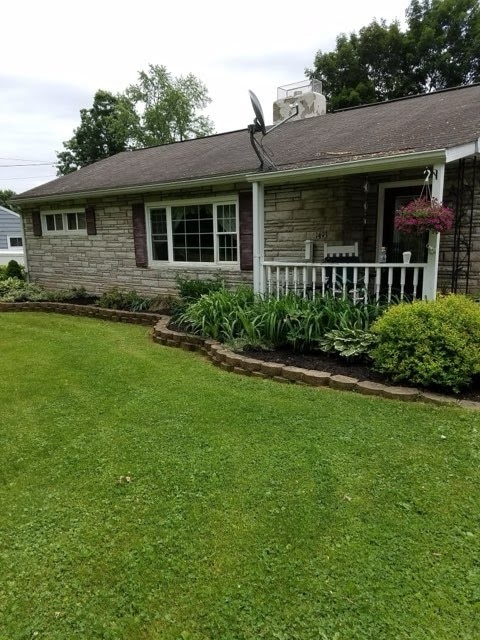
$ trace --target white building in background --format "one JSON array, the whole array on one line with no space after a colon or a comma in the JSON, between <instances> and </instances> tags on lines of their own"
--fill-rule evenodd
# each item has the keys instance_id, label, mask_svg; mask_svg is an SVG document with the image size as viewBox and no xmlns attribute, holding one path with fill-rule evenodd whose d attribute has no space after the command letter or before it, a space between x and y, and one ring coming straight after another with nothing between
<instances>
[{"instance_id":1,"label":"white building in background","mask_svg":"<svg viewBox=\"0 0 480 640\"><path fill-rule=\"evenodd\" d=\"M16 260L19 264L24 265L24 255L22 224L20 215L0 205L0 265L5 265L11 260Z\"/></svg>"}]
</instances>

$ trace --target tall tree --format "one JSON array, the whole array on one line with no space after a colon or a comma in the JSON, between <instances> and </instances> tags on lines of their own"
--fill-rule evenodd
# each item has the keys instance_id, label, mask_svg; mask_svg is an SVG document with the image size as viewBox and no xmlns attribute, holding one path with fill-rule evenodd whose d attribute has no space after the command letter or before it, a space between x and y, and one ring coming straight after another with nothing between
<instances>
[{"instance_id":1,"label":"tall tree","mask_svg":"<svg viewBox=\"0 0 480 640\"><path fill-rule=\"evenodd\" d=\"M209 118L197 112L205 108L210 101L207 89L203 83L192 74L174 79L164 66L150 65L148 72L140 72L137 84L129 86L124 93L115 95L109 92L100 90L95 94L92 108L80 110L80 124L71 139L63 143L64 150L57 153L59 174L63 175L124 150L156 145L207 135L213 132L213 125Z\"/></svg>"},{"instance_id":2,"label":"tall tree","mask_svg":"<svg viewBox=\"0 0 480 640\"><path fill-rule=\"evenodd\" d=\"M434 89L444 88L480 80L480 6L477 0L412 0L407 12L407 29L403 32L397 22L374 21L356 33L342 34L337 37L335 50L326 53L319 51L315 57L313 69L306 69L307 76L323 80L329 110L400 97Z\"/></svg>"},{"instance_id":3,"label":"tall tree","mask_svg":"<svg viewBox=\"0 0 480 640\"><path fill-rule=\"evenodd\" d=\"M125 96L113 94L99 89L94 96L93 105L90 109L80 109L80 126L75 130L72 138L64 143L64 151L57 152L58 164L58 174L64 175L98 160L102 159L129 148L133 134L136 129L138 118L130 102Z\"/></svg>"},{"instance_id":4,"label":"tall tree","mask_svg":"<svg viewBox=\"0 0 480 640\"><path fill-rule=\"evenodd\" d=\"M0 205L13 211L19 212L19 207L12 203L11 202L11 198L17 194L12 190L6 189L4 190L0 190Z\"/></svg>"},{"instance_id":5,"label":"tall tree","mask_svg":"<svg viewBox=\"0 0 480 640\"><path fill-rule=\"evenodd\" d=\"M480 81L480 3L476 0L413 0L406 12L408 26L407 37L411 49L416 53L413 70L425 89L429 90L455 86Z\"/></svg>"},{"instance_id":6,"label":"tall tree","mask_svg":"<svg viewBox=\"0 0 480 640\"><path fill-rule=\"evenodd\" d=\"M139 115L139 122L136 134L136 142L138 146L150 146L178 141L193 137L199 137L207 135L213 132L213 125L209 118L197 113L211 102L206 86L192 74L173 78L164 66L156 65L149 65L148 73L143 71L139 73L139 78L137 83L128 87L126 94L131 101Z\"/></svg>"}]
</instances>

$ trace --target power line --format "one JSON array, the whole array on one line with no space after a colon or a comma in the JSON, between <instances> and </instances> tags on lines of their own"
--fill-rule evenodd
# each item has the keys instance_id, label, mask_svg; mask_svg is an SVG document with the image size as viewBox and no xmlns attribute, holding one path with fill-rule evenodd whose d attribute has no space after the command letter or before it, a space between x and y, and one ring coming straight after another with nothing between
<instances>
[{"instance_id":1,"label":"power line","mask_svg":"<svg viewBox=\"0 0 480 640\"><path fill-rule=\"evenodd\" d=\"M41 161L29 159L25 159L12 157L0 157L0 160L14 161L25 162L44 163L47 163L51 161Z\"/></svg>"},{"instance_id":2,"label":"power line","mask_svg":"<svg viewBox=\"0 0 480 640\"><path fill-rule=\"evenodd\" d=\"M0 168L22 167L33 166L57 166L57 163L51 162L39 162L39 163L17 164L0 164Z\"/></svg>"},{"instance_id":3,"label":"power line","mask_svg":"<svg viewBox=\"0 0 480 640\"><path fill-rule=\"evenodd\" d=\"M1 178L2 181L15 180L39 179L48 178L53 178L57 177L56 175L40 176L36 175L38 176L12 177L5 177Z\"/></svg>"}]
</instances>

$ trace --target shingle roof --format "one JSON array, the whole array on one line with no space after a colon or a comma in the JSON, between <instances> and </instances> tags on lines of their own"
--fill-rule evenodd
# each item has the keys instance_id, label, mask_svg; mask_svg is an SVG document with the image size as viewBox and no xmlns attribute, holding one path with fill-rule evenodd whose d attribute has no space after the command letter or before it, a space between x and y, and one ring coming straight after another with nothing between
<instances>
[{"instance_id":1,"label":"shingle roof","mask_svg":"<svg viewBox=\"0 0 480 640\"><path fill-rule=\"evenodd\" d=\"M468 86L345 110L297 121L290 121L276 129L264 140L278 169L290 169L333 164L355 160L439 149L446 149L478 139L480 135L480 84ZM254 172L258 169L258 160L250 144L247 129L135 151L123 152L21 194L21 199L48 196L57 196L130 187L137 187Z\"/></svg>"}]
</instances>

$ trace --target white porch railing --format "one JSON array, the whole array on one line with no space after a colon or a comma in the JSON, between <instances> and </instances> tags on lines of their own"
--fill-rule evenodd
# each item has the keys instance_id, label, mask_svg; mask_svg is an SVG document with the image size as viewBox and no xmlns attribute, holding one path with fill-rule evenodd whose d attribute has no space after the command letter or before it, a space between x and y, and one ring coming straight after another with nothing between
<instances>
[{"instance_id":1,"label":"white porch railing","mask_svg":"<svg viewBox=\"0 0 480 640\"><path fill-rule=\"evenodd\" d=\"M423 297L423 289L425 285L425 263L400 264L396 263L316 263L265 261L263 265L264 273L265 293L279 297L291 293L307 298L323 297L328 294L335 297L350 298L356 302L364 302L383 299L390 303L393 299L406 300L416 300Z\"/></svg>"}]
</instances>

